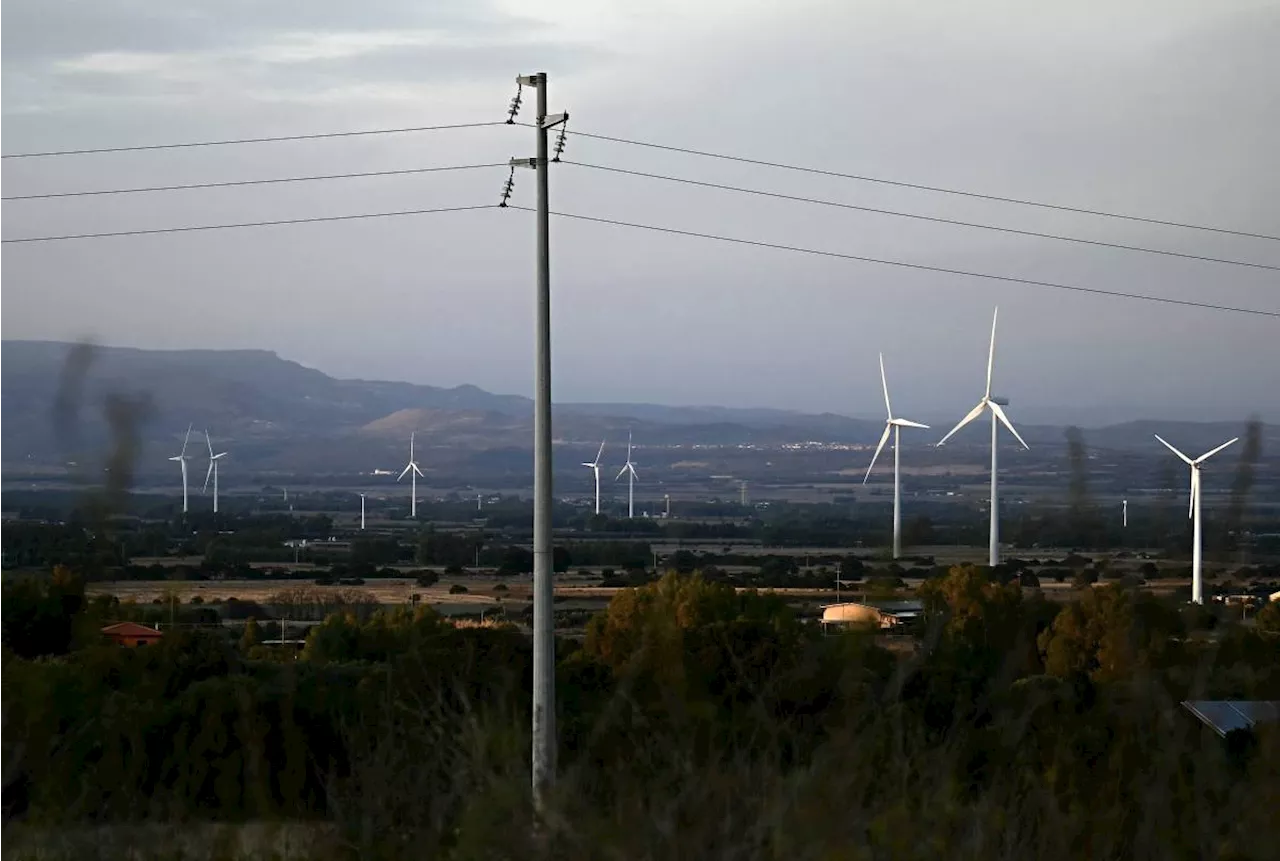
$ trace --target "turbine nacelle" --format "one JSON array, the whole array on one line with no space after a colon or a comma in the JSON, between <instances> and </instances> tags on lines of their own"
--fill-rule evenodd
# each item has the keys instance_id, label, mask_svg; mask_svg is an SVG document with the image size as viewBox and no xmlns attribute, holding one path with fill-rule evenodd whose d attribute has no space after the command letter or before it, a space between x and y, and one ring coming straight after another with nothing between
<instances>
[{"instance_id":1,"label":"turbine nacelle","mask_svg":"<svg viewBox=\"0 0 1280 861\"><path fill-rule=\"evenodd\" d=\"M638 475L631 460L632 454L632 437L630 431L628 437L627 456L625 464L617 475L615 481L630 473L632 478L638 480Z\"/></svg>"},{"instance_id":2,"label":"turbine nacelle","mask_svg":"<svg viewBox=\"0 0 1280 861\"><path fill-rule=\"evenodd\" d=\"M1007 428L1024 448L1030 450L1028 446L1018 433L1002 408L1011 402L1006 398L993 395L992 390L996 328L998 319L998 307L993 313L993 322L991 331L985 389L983 396L975 408L936 445L940 446L957 431L981 415L985 409L990 409L997 420Z\"/></svg>"},{"instance_id":3,"label":"turbine nacelle","mask_svg":"<svg viewBox=\"0 0 1280 861\"><path fill-rule=\"evenodd\" d=\"M1238 441L1238 436L1222 444L1194 459L1190 458L1165 440L1156 433L1154 437L1190 467L1190 484L1188 518L1192 518L1200 495L1201 482L1200 473L1201 465L1212 456Z\"/></svg>"},{"instance_id":4,"label":"turbine nacelle","mask_svg":"<svg viewBox=\"0 0 1280 861\"><path fill-rule=\"evenodd\" d=\"M885 399L887 418L884 430L875 451L867 472L862 483L866 484L880 454L894 429L906 427L927 429L928 425L905 419L893 417L883 359L883 355L881 352L879 359L883 393Z\"/></svg>"},{"instance_id":5,"label":"turbine nacelle","mask_svg":"<svg viewBox=\"0 0 1280 861\"><path fill-rule=\"evenodd\" d=\"M415 462L410 462L398 476L396 481L400 481L403 477L411 472L419 477L425 477L423 473Z\"/></svg>"},{"instance_id":6,"label":"turbine nacelle","mask_svg":"<svg viewBox=\"0 0 1280 861\"><path fill-rule=\"evenodd\" d=\"M595 459L591 462L582 462L582 466L598 470L599 465L605 443L605 441L602 441Z\"/></svg>"},{"instance_id":7,"label":"turbine nacelle","mask_svg":"<svg viewBox=\"0 0 1280 861\"><path fill-rule=\"evenodd\" d=\"M406 475L411 473L417 477L425 477L423 473L416 462L414 451L416 432L411 432L411 444L410 457L407 465L398 476L396 480L399 482Z\"/></svg>"}]
</instances>

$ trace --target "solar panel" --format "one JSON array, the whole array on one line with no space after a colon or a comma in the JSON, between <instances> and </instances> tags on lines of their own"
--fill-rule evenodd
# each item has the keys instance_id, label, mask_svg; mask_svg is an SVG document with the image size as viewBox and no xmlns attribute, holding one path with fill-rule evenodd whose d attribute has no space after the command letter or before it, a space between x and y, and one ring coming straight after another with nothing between
<instances>
[{"instance_id":1,"label":"solar panel","mask_svg":"<svg viewBox=\"0 0 1280 861\"><path fill-rule=\"evenodd\" d=\"M1184 701L1182 705L1206 725L1223 737L1232 731L1251 728L1260 723L1280 722L1280 701Z\"/></svg>"}]
</instances>

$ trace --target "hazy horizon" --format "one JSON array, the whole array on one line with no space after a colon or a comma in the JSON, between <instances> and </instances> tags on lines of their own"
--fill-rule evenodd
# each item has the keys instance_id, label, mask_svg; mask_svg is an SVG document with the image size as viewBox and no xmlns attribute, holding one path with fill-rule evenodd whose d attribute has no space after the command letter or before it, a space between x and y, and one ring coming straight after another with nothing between
<instances>
[{"instance_id":1,"label":"hazy horizon","mask_svg":"<svg viewBox=\"0 0 1280 861\"><path fill-rule=\"evenodd\" d=\"M570 111L568 128L866 175L1280 236L1279 107L1280 7L1268 2L954 3L632 3L387 3L359 8L324 0L289 10L246 4L19 1L4 4L3 151L25 151L503 120L517 73L549 72L551 111ZM994 379L1015 423L1104 424L1131 419L1280 421L1280 320L1080 294L555 219L552 226L554 396L557 401L763 407L879 418L883 412L876 355L883 350L895 411L923 421L957 421L981 395L993 306L1001 307ZM529 395L532 387L533 218L523 211L497 210L327 224L4 246L4 339L95 340L145 348L267 349L336 377L393 380ZM552 209L797 246L1089 287L1278 311L1276 272L1099 248L736 195L557 164L551 177ZM5 195L486 163L532 154L532 131L504 126L459 131L3 162ZM183 192L4 202L4 238L496 203L508 171L492 170ZM571 136L565 159L1015 228L1280 265L1280 242L1073 215L646 150ZM516 173L515 204L532 205L533 175Z\"/></svg>"},{"instance_id":2,"label":"hazy horizon","mask_svg":"<svg viewBox=\"0 0 1280 861\"><path fill-rule=\"evenodd\" d=\"M1174 415L1148 415L1126 412L1124 408L1102 405L1079 406L1043 406L1019 417L1019 425L1074 425L1087 429L1139 421L1245 422L1254 418L1271 421L1261 410L1247 415L1204 418L1187 418ZM728 404L709 402L682 402L674 400L624 401L605 399L572 400L556 397L555 402L560 404L621 405L647 405L711 409L788 410L801 414L829 413L854 419L875 422L883 421L883 400L863 404L864 410L834 410L818 411L796 410L767 403ZM270 348L243 347L239 348L189 347L182 351L226 351L235 350L273 354L281 360L323 373L334 379L373 382L401 382L445 388L460 386L474 386L495 395L515 395L528 398L531 393L496 391L468 382L447 386L427 380L411 380L395 378L345 377L331 373L327 368L301 362ZM961 418L935 407L916 412L914 418L948 426ZM148 348L127 344L93 343L100 348L166 352L166 349ZM71 344L63 341L4 338L4 342ZM901 416L903 412L895 407L895 414Z\"/></svg>"}]
</instances>

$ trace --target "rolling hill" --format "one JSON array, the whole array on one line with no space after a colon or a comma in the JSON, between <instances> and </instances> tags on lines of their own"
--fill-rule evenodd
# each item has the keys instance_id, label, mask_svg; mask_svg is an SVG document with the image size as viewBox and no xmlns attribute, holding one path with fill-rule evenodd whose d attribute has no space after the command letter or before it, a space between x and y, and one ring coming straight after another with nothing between
<instances>
[{"instance_id":1,"label":"rolling hill","mask_svg":"<svg viewBox=\"0 0 1280 861\"><path fill-rule=\"evenodd\" d=\"M150 350L116 347L91 347L60 342L4 341L0 357L3 459L5 470L58 467L135 435L142 471L165 469L165 457L178 452L188 425L234 444L234 457L244 467L263 472L298 470L330 472L361 471L402 465L409 432L417 431L423 461L440 469L471 469L490 451L501 462L531 445L532 404L526 397L491 393L470 385L447 388L398 382L337 379L264 350ZM602 437L617 441L631 429L645 447L772 446L809 441L874 446L882 423L829 414L813 415L783 410L612 403L569 403L555 406L555 436L559 445L593 450ZM1190 450L1205 449L1243 431L1239 423L1132 422L1087 431L1090 447L1152 452L1151 434L1157 429ZM1022 426L1021 431L1031 445L1045 454L1064 445L1061 426ZM947 446L955 458L976 458L987 437L975 430ZM1264 430L1264 451L1280 447L1276 428Z\"/></svg>"}]
</instances>

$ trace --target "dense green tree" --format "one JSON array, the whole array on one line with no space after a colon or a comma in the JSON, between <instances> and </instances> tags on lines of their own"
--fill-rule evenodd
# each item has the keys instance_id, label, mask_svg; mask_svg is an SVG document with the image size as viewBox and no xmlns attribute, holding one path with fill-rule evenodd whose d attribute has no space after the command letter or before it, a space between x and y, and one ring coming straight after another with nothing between
<instances>
[{"instance_id":1,"label":"dense green tree","mask_svg":"<svg viewBox=\"0 0 1280 861\"><path fill-rule=\"evenodd\" d=\"M249 617L246 621L242 635L240 639L240 645L241 651L247 654L255 647L261 644L263 640L261 629L254 617Z\"/></svg>"},{"instance_id":2,"label":"dense green tree","mask_svg":"<svg viewBox=\"0 0 1280 861\"><path fill-rule=\"evenodd\" d=\"M1280 634L1280 601L1274 600L1268 602L1260 609L1255 617L1255 626L1258 631L1274 635Z\"/></svg>"},{"instance_id":3,"label":"dense green tree","mask_svg":"<svg viewBox=\"0 0 1280 861\"><path fill-rule=\"evenodd\" d=\"M530 574L533 569L533 555L531 551L521 547L509 546L503 552L497 573L507 575Z\"/></svg>"},{"instance_id":4,"label":"dense green tree","mask_svg":"<svg viewBox=\"0 0 1280 861\"><path fill-rule=\"evenodd\" d=\"M1049 630L1040 633L1039 644L1047 673L1060 677L1085 676L1096 682L1112 682L1132 678L1142 670L1166 666L1178 657L1177 639L1185 632L1177 613L1163 602L1144 593L1133 592L1116 584L1090 589L1060 612Z\"/></svg>"}]
</instances>

